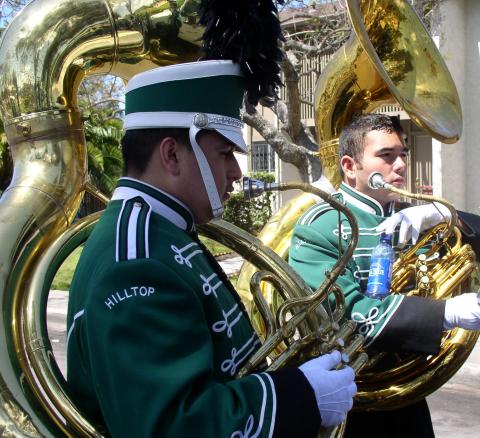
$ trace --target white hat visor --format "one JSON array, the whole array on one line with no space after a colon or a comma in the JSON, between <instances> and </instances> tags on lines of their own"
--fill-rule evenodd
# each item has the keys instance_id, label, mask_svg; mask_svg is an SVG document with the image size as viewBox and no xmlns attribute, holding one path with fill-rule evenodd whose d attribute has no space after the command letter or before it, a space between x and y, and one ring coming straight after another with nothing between
<instances>
[{"instance_id":1,"label":"white hat visor","mask_svg":"<svg viewBox=\"0 0 480 438\"><path fill-rule=\"evenodd\" d=\"M131 130L136 129L154 129L163 127L180 128L190 128L193 124L200 130L214 130L230 141L235 145L238 152L247 153L247 147L243 137L242 131L244 124L240 120L233 118L214 114L178 112L139 112L129 114L125 117L124 124L125 129Z\"/></svg>"}]
</instances>

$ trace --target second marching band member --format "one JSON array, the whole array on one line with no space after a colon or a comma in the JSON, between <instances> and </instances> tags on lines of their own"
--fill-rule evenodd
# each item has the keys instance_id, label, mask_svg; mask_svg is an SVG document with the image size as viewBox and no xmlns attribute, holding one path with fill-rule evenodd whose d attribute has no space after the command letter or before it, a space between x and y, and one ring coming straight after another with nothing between
<instances>
[{"instance_id":1,"label":"second marching band member","mask_svg":"<svg viewBox=\"0 0 480 438\"><path fill-rule=\"evenodd\" d=\"M445 219L434 206L418 206L396 211L398 195L384 189L376 190L369 187L369 176L374 172L380 172L388 183L401 188L405 182L408 152L399 120L385 115L371 114L356 118L341 132L339 150L343 180L337 195L351 210L357 219L360 231L358 245L347 268L337 281L346 298L347 316L359 323L359 330L366 338L366 346L380 351L411 352L434 354L439 351L443 331L457 327L468 329L480 329L480 307L475 293L467 293L444 301L412 296L390 295L382 301L365 296L371 252L378 242L380 232L399 228L400 234L396 232L394 243L397 247L403 246L410 237L417 238L420 232ZM351 232L345 217L338 227L338 214L328 203L320 202L304 213L295 226L290 248L290 263L314 291L324 281L326 271L330 270L339 257L339 236L345 245ZM346 437L368 436L373 437L403 437L407 436L424 437L433 437L434 433L426 400L407 407L391 411L350 413L347 422Z\"/></svg>"}]
</instances>

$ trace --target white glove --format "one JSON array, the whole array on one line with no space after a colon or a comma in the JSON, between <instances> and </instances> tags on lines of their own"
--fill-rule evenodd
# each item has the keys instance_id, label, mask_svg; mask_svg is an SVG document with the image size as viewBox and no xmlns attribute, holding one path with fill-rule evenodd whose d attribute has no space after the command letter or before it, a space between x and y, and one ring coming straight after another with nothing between
<instances>
[{"instance_id":1,"label":"white glove","mask_svg":"<svg viewBox=\"0 0 480 438\"><path fill-rule=\"evenodd\" d=\"M477 293L465 293L446 300L445 308L444 321L443 325L445 330L449 330L458 327L469 330L480 330L480 310L479 299Z\"/></svg>"},{"instance_id":2,"label":"white glove","mask_svg":"<svg viewBox=\"0 0 480 438\"><path fill-rule=\"evenodd\" d=\"M444 205L437 203L429 204L411 207L402 210L394 214L377 226L376 231L384 232L392 235L398 224L400 224L398 243L399 247L403 247L411 238L413 245L417 242L420 233L431 228L439 223L448 221L451 216L450 212Z\"/></svg>"},{"instance_id":3,"label":"white glove","mask_svg":"<svg viewBox=\"0 0 480 438\"><path fill-rule=\"evenodd\" d=\"M353 402L353 396L357 393L357 388L354 379L355 375L353 369L348 367L338 370L333 369L341 362L341 354L337 351L316 358L302 364L299 368L304 374L312 387L314 391L319 411L322 419L321 423L323 427L336 426L345 420L348 411L352 408Z\"/></svg>"}]
</instances>

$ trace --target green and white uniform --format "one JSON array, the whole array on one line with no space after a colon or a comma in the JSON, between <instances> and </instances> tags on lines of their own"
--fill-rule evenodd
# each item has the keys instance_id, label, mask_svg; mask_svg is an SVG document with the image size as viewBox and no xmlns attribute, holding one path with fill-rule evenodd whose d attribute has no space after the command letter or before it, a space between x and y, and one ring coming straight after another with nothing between
<instances>
[{"instance_id":1,"label":"green and white uniform","mask_svg":"<svg viewBox=\"0 0 480 438\"><path fill-rule=\"evenodd\" d=\"M235 380L235 374L260 343L245 313L242 303L219 266L195 237L192 215L186 206L162 191L134 179L122 177L104 214L88 240L77 268L70 292L68 315L68 383L80 406L96 420L104 422L113 437L247 437L316 436L320 421L314 393L302 372L295 368L272 373L258 373Z\"/></svg>"},{"instance_id":2,"label":"green and white uniform","mask_svg":"<svg viewBox=\"0 0 480 438\"><path fill-rule=\"evenodd\" d=\"M359 231L358 244L344 274L339 277L337 282L345 296L347 308L347 317L357 321L360 333L366 337L366 345L385 351L412 351L430 354L439 352L443 326L444 310L444 302L417 297L408 297L401 295L390 295L382 301L364 296L367 283L371 252L378 243L380 233L374 229L392 213L394 204L390 204L386 212L376 200L342 183L337 196L349 207L358 221ZM320 202L308 210L298 221L294 229L290 248L289 263L314 290L324 281L326 270L330 270L339 258L339 237L345 249L351 234L351 229L346 217L342 215L340 228L338 224L338 212L325 202Z\"/></svg>"}]
</instances>

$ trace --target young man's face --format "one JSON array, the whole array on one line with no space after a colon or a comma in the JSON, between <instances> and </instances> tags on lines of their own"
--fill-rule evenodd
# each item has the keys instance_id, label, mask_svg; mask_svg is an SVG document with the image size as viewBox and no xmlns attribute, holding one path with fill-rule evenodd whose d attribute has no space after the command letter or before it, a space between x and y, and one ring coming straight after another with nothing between
<instances>
[{"instance_id":1,"label":"young man's face","mask_svg":"<svg viewBox=\"0 0 480 438\"><path fill-rule=\"evenodd\" d=\"M208 162L213 175L220 198L223 203L229 198L229 192L233 191L233 182L241 178L242 174L234 153L234 145L219 134L213 131L207 131L200 134L197 140L199 145L203 151ZM190 157L188 161L189 168L188 172L190 176L188 183L189 188L185 201L192 211L195 217L195 222L201 224L209 221L213 218L211 207L195 157L192 151L189 151Z\"/></svg>"},{"instance_id":2,"label":"young man's face","mask_svg":"<svg viewBox=\"0 0 480 438\"><path fill-rule=\"evenodd\" d=\"M345 172L345 176L348 180L347 182L361 192L375 199L383 206L394 199L398 199L399 196L383 189L376 190L372 189L368 186L368 179L372 172L380 172L386 182L391 184L398 188L404 187L407 168L408 149L398 134L394 132L390 133L383 131L375 130L369 132L365 137L365 144L363 156L359 162L353 162L351 172Z\"/></svg>"}]
</instances>

